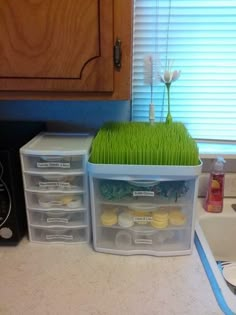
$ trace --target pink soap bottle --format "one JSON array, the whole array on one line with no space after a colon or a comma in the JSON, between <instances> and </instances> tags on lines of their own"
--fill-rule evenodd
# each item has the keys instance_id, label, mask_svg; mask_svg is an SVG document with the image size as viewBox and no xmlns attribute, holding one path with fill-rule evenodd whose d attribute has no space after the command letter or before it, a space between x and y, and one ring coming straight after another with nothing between
<instances>
[{"instance_id":1,"label":"pink soap bottle","mask_svg":"<svg viewBox=\"0 0 236 315\"><path fill-rule=\"evenodd\" d=\"M207 193L206 194L205 203L204 207L207 212L218 213L222 212L223 210L224 188L224 184L225 176L224 167L225 161L223 157L217 157L215 161L213 162L212 169L210 174Z\"/></svg>"}]
</instances>

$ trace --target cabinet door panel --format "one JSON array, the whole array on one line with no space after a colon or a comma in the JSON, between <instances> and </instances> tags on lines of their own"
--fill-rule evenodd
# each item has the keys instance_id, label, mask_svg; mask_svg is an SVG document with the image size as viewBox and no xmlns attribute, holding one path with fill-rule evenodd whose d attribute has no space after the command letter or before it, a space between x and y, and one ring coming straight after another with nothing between
<instances>
[{"instance_id":1,"label":"cabinet door panel","mask_svg":"<svg viewBox=\"0 0 236 315\"><path fill-rule=\"evenodd\" d=\"M0 90L54 91L113 92L113 1L106 0L5 0L0 2Z\"/></svg>"}]
</instances>

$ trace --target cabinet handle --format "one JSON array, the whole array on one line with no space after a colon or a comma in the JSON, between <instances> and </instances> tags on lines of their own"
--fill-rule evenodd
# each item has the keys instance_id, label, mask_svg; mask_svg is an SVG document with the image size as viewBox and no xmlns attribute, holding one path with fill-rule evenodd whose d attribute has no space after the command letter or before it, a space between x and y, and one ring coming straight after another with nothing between
<instances>
[{"instance_id":1,"label":"cabinet handle","mask_svg":"<svg viewBox=\"0 0 236 315\"><path fill-rule=\"evenodd\" d=\"M117 37L115 44L113 48L113 52L114 64L115 68L119 70L121 67L121 59L122 55L121 46L121 40L118 38Z\"/></svg>"}]
</instances>

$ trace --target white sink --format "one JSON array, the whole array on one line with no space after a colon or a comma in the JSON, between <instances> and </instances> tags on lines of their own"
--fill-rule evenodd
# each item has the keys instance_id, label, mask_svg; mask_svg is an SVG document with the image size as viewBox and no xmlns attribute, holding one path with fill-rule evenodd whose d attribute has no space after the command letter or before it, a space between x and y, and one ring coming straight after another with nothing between
<instances>
[{"instance_id":1,"label":"white sink","mask_svg":"<svg viewBox=\"0 0 236 315\"><path fill-rule=\"evenodd\" d=\"M236 314L236 296L229 288L216 262L217 261L236 261L236 211L234 211L231 205L236 203L236 199L224 199L224 208L222 213L215 214L206 212L202 207L203 201L202 199L198 199L196 225L196 234L197 236L195 242L196 246L214 292L218 302L225 314Z\"/></svg>"}]
</instances>

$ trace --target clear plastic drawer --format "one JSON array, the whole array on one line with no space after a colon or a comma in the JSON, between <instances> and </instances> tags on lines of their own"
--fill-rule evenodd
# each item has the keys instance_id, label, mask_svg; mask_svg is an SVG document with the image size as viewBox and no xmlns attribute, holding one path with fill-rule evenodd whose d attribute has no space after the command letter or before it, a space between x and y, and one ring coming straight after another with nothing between
<instances>
[{"instance_id":1,"label":"clear plastic drawer","mask_svg":"<svg viewBox=\"0 0 236 315\"><path fill-rule=\"evenodd\" d=\"M96 247L109 252L115 251L123 253L133 250L144 250L160 252L164 252L162 255L177 251L190 250L193 217L193 213L190 207L186 205L181 205L171 204L163 206L143 204L133 204L128 206L117 203L103 204L97 205L95 216L96 226Z\"/></svg>"},{"instance_id":2,"label":"clear plastic drawer","mask_svg":"<svg viewBox=\"0 0 236 315\"><path fill-rule=\"evenodd\" d=\"M125 181L127 180L105 179L94 179L94 188L96 196L96 200L98 199L102 201L117 202L117 201L129 203L140 203L152 205L159 204L179 203L191 201L194 193L194 180L185 180L181 179L169 180L164 180L162 177L162 180L133 180Z\"/></svg>"},{"instance_id":3,"label":"clear plastic drawer","mask_svg":"<svg viewBox=\"0 0 236 315\"><path fill-rule=\"evenodd\" d=\"M88 221L87 212L81 211L62 211L58 210L46 211L39 211L28 209L29 223L33 225L44 226L78 226L87 225Z\"/></svg>"},{"instance_id":4,"label":"clear plastic drawer","mask_svg":"<svg viewBox=\"0 0 236 315\"><path fill-rule=\"evenodd\" d=\"M23 171L31 170L32 171L41 171L43 172L51 170L57 171L61 171L82 170L84 166L83 163L83 157L82 155L70 156L44 155L46 156L34 155L27 155L23 154L22 157Z\"/></svg>"},{"instance_id":5,"label":"clear plastic drawer","mask_svg":"<svg viewBox=\"0 0 236 315\"><path fill-rule=\"evenodd\" d=\"M84 198L83 194L77 193L46 193L48 192L43 193L37 192L37 193L26 191L26 199L27 207L31 209L52 210L52 209L67 210L76 210L84 208Z\"/></svg>"},{"instance_id":6,"label":"clear plastic drawer","mask_svg":"<svg viewBox=\"0 0 236 315\"><path fill-rule=\"evenodd\" d=\"M96 245L98 250L111 253L116 252L122 254L128 253L131 251L143 252L148 251L151 253L157 253L164 256L167 255L189 251L191 247L191 229L160 229L144 228L139 226L132 229L123 229L119 228L115 229L102 227L98 228L97 232L97 236Z\"/></svg>"},{"instance_id":7,"label":"clear plastic drawer","mask_svg":"<svg viewBox=\"0 0 236 315\"><path fill-rule=\"evenodd\" d=\"M50 190L55 191L83 191L84 187L84 176L83 174L79 175L67 174L57 174L53 173L35 174L24 173L25 185L25 189L38 190L46 191Z\"/></svg>"},{"instance_id":8,"label":"clear plastic drawer","mask_svg":"<svg viewBox=\"0 0 236 315\"><path fill-rule=\"evenodd\" d=\"M171 229L180 228L191 227L192 223L192 218L193 214L190 207L186 205L178 206L173 204L162 206L155 205L155 206L144 205L140 204L132 205L127 206L118 204L102 204L97 207L96 218L97 226L114 227L126 228L130 228L138 226L143 227L151 227L155 229Z\"/></svg>"},{"instance_id":9,"label":"clear plastic drawer","mask_svg":"<svg viewBox=\"0 0 236 315\"><path fill-rule=\"evenodd\" d=\"M43 228L31 226L29 227L30 239L32 241L38 242L59 243L68 243L83 242L87 242L88 240L88 232L86 228L54 228Z\"/></svg>"}]
</instances>

